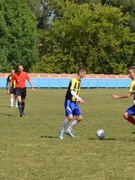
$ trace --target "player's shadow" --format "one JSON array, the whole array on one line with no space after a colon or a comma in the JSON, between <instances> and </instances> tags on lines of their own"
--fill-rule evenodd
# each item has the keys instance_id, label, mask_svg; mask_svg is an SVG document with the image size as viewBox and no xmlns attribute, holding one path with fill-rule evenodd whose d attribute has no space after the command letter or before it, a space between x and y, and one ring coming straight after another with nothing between
<instances>
[{"instance_id":1,"label":"player's shadow","mask_svg":"<svg viewBox=\"0 0 135 180\"><path fill-rule=\"evenodd\" d=\"M121 138L116 140L122 141L133 142L135 142L135 139L129 139L128 139Z\"/></svg>"},{"instance_id":2,"label":"player's shadow","mask_svg":"<svg viewBox=\"0 0 135 180\"><path fill-rule=\"evenodd\" d=\"M55 136L51 136L49 135L47 136L40 136L40 138L50 138L48 139L55 138L59 138Z\"/></svg>"},{"instance_id":3,"label":"player's shadow","mask_svg":"<svg viewBox=\"0 0 135 180\"><path fill-rule=\"evenodd\" d=\"M89 140L94 140L107 141L122 141L135 142L135 139L131 139L117 138L106 138L102 139L94 138L89 138Z\"/></svg>"},{"instance_id":4,"label":"player's shadow","mask_svg":"<svg viewBox=\"0 0 135 180\"><path fill-rule=\"evenodd\" d=\"M103 141L108 140L112 140L113 141L117 139L113 138L106 138L102 139L94 138L89 138L89 140L102 140Z\"/></svg>"},{"instance_id":5,"label":"player's shadow","mask_svg":"<svg viewBox=\"0 0 135 180\"><path fill-rule=\"evenodd\" d=\"M12 117L13 115L12 114L8 114L0 113L0 116L5 116Z\"/></svg>"},{"instance_id":6,"label":"player's shadow","mask_svg":"<svg viewBox=\"0 0 135 180\"><path fill-rule=\"evenodd\" d=\"M9 108L9 106L4 105L0 105L0 107L5 107Z\"/></svg>"}]
</instances>

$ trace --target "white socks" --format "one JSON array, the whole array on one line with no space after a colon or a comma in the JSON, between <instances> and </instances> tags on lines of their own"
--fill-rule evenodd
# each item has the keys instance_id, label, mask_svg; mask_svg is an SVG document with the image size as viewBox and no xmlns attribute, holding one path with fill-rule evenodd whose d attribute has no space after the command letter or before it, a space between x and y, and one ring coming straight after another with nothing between
<instances>
[{"instance_id":1,"label":"white socks","mask_svg":"<svg viewBox=\"0 0 135 180\"><path fill-rule=\"evenodd\" d=\"M14 107L13 106L14 99L12 98L10 98L10 107Z\"/></svg>"},{"instance_id":2,"label":"white socks","mask_svg":"<svg viewBox=\"0 0 135 180\"><path fill-rule=\"evenodd\" d=\"M16 105L17 108L18 106L18 101L19 100L15 99Z\"/></svg>"},{"instance_id":3,"label":"white socks","mask_svg":"<svg viewBox=\"0 0 135 180\"><path fill-rule=\"evenodd\" d=\"M74 120L68 128L67 131L70 131L71 133L71 131L74 127L75 126L79 123L78 122L77 120ZM60 131L64 131L65 128L69 122L67 119L63 122L63 124Z\"/></svg>"},{"instance_id":4,"label":"white socks","mask_svg":"<svg viewBox=\"0 0 135 180\"><path fill-rule=\"evenodd\" d=\"M69 122L66 118L66 121L65 119L61 128L61 130L65 130L64 129L67 125Z\"/></svg>"},{"instance_id":5,"label":"white socks","mask_svg":"<svg viewBox=\"0 0 135 180\"><path fill-rule=\"evenodd\" d=\"M13 107L14 105L14 98L10 98L10 107ZM15 99L15 106L18 107L18 101L19 100Z\"/></svg>"},{"instance_id":6,"label":"white socks","mask_svg":"<svg viewBox=\"0 0 135 180\"><path fill-rule=\"evenodd\" d=\"M67 131L71 132L71 131L78 123L77 119L76 121L75 119L68 128Z\"/></svg>"}]
</instances>

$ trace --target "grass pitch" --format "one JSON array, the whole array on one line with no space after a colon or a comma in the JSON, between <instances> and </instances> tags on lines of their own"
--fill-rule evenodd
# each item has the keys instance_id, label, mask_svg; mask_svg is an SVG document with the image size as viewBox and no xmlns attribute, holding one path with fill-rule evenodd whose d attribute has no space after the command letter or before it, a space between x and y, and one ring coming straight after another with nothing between
<instances>
[{"instance_id":1,"label":"grass pitch","mask_svg":"<svg viewBox=\"0 0 135 180\"><path fill-rule=\"evenodd\" d=\"M127 89L81 89L81 97L85 100L85 104L81 105L81 108L83 116L83 121L74 128L73 132L76 136L75 140L66 135L65 134L63 140L58 139L58 132L64 120L64 107L63 105L66 89L38 89L34 92L28 89L27 93L26 110L25 109L26 117L19 117L19 112L17 108L9 108L9 96L5 94L5 90L1 89L0 92L0 179L5 180L135 180L135 135L130 134L135 127L122 118L122 114L127 108L133 104L132 98L119 100L111 99L111 94L123 94L127 92ZM104 129L106 136L104 140L99 140L96 136L97 129Z\"/></svg>"}]
</instances>

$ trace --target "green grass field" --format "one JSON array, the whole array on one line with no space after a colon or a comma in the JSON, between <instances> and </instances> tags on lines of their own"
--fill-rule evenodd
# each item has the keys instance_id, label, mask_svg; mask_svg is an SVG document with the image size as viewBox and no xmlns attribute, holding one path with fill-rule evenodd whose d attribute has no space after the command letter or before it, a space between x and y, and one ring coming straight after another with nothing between
<instances>
[{"instance_id":1,"label":"green grass field","mask_svg":"<svg viewBox=\"0 0 135 180\"><path fill-rule=\"evenodd\" d=\"M17 108L9 108L9 97L2 88L0 91L0 179L5 180L135 180L135 135L131 133L135 127L122 118L123 113L133 102L132 98L117 100L111 99L111 94L123 94L127 92L127 89L81 89L81 97L85 100L85 104L81 105L81 108L83 116L83 121L74 128L75 139L73 139L68 136L64 135L64 139L60 140L58 137L58 132L64 120L64 110L63 103L66 89L36 89L35 93L30 90L27 91L26 113L26 117L19 117L19 112ZM104 140L98 140L95 134L97 129L104 129L106 133L106 136Z\"/></svg>"}]
</instances>

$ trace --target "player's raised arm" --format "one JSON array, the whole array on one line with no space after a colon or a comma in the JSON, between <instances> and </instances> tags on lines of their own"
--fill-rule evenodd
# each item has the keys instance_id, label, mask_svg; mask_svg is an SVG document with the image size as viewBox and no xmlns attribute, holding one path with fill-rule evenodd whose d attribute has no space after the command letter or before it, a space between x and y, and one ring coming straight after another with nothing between
<instances>
[{"instance_id":1,"label":"player's raised arm","mask_svg":"<svg viewBox=\"0 0 135 180\"><path fill-rule=\"evenodd\" d=\"M116 95L114 94L110 96L114 99L117 99L130 98L131 94L129 91L127 94L121 95Z\"/></svg>"},{"instance_id":2,"label":"player's raised arm","mask_svg":"<svg viewBox=\"0 0 135 180\"><path fill-rule=\"evenodd\" d=\"M135 126L135 118L134 120L135 112L135 91L134 93L135 87L135 66L131 66L128 70L128 75L132 80L130 84L129 92L126 94L122 95L118 95L114 94L110 96L114 99L120 99L127 98L131 97L131 95L133 96L133 100L134 104L131 105L123 114L124 119L125 119L129 122ZM135 128L134 131L131 133L135 134Z\"/></svg>"}]
</instances>

